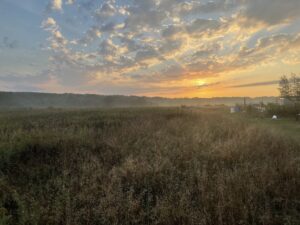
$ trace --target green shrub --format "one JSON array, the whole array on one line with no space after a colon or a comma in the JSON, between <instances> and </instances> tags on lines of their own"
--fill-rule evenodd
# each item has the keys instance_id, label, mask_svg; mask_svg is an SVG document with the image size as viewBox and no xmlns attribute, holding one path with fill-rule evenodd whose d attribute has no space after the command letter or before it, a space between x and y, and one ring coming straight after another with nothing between
<instances>
[{"instance_id":1,"label":"green shrub","mask_svg":"<svg viewBox=\"0 0 300 225\"><path fill-rule=\"evenodd\" d=\"M296 115L300 113L300 104L293 105L289 105L283 106L276 104L269 104L267 107L267 113L269 116L272 115L277 115L283 117L293 117L293 119Z\"/></svg>"}]
</instances>

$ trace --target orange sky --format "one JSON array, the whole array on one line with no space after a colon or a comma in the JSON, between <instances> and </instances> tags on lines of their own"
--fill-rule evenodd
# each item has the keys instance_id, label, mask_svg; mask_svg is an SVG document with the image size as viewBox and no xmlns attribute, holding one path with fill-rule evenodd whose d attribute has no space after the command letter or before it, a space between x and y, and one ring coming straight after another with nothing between
<instances>
[{"instance_id":1,"label":"orange sky","mask_svg":"<svg viewBox=\"0 0 300 225\"><path fill-rule=\"evenodd\" d=\"M90 93L110 95L129 95L175 97L254 96L278 96L277 82L283 74L300 73L300 0L294 0L210 0L185 0L181 1L167 0L101 0L97 1L43 0L39 1L29 0L25 2L16 0L2 0L0 4L0 91L22 91Z\"/></svg>"}]
</instances>

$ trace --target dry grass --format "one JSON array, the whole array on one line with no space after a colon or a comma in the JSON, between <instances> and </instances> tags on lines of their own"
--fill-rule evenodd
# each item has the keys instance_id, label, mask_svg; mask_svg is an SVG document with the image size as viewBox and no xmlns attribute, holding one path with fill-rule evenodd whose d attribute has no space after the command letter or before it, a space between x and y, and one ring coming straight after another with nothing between
<instances>
[{"instance_id":1,"label":"dry grass","mask_svg":"<svg viewBox=\"0 0 300 225\"><path fill-rule=\"evenodd\" d=\"M295 225L300 223L300 148L298 143L259 127L226 117L215 111L193 111L181 109L129 109L125 110L57 111L0 112L0 119L0 224L62 224L66 225L87 224L130 224L187 225L191 224L204 225Z\"/></svg>"}]
</instances>

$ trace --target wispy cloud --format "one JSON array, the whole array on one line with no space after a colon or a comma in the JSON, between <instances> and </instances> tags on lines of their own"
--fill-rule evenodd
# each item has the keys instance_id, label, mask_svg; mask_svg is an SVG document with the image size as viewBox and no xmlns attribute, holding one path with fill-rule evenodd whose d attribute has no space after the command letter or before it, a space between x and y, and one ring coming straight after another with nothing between
<instances>
[{"instance_id":1,"label":"wispy cloud","mask_svg":"<svg viewBox=\"0 0 300 225\"><path fill-rule=\"evenodd\" d=\"M198 85L197 84L197 89L204 89L212 87L217 86L221 84L221 82L215 82L211 83L206 83Z\"/></svg>"},{"instance_id":2,"label":"wispy cloud","mask_svg":"<svg viewBox=\"0 0 300 225\"><path fill-rule=\"evenodd\" d=\"M248 47L246 43L257 31L266 29L268 26L258 25L255 21L262 21L266 24L275 24L295 18L297 14L293 13L299 4L292 0L287 0L284 4L277 0L275 6L270 0L262 1L239 0L219 1L214 1L203 3L188 0L184 1L172 1L168 0L156 1L152 0L142 1L134 0L132 4L121 5L112 0L107 0L102 4L87 8L89 25L83 35L75 40L70 40L63 36L63 30L59 29L51 32L51 49L63 48L62 56L73 60L73 64L87 66L95 72L95 68L104 75L114 73L121 74L135 73L139 70L146 68L149 74L153 74L152 68L161 67L161 78L165 72L162 64L168 65L171 60L176 60L180 64L183 71L182 76L215 76L221 73L233 71L237 69L250 67L276 59L275 54L279 56L291 49L291 43L297 42L298 34L276 34L258 39L257 44L253 47ZM294 3L293 9L288 8L290 14L282 15L272 14L269 10L276 12L277 6L287 7ZM62 0L51 0L50 4L54 10L61 10L63 6ZM217 12L222 16L212 19L204 15ZM78 6L71 6L74 4L66 4L66 7L85 7L86 3L78 1ZM261 8L267 8L267 13L263 14L254 13ZM255 28L244 26L245 21L252 24ZM48 25L54 27L53 20L51 25L48 17ZM60 60L63 57L54 57ZM58 64L63 62L59 60Z\"/></svg>"},{"instance_id":3,"label":"wispy cloud","mask_svg":"<svg viewBox=\"0 0 300 225\"><path fill-rule=\"evenodd\" d=\"M271 81L260 82L252 83L242 84L238 85L228 86L230 88L245 88L250 87L265 86L275 85L279 83L279 80L273 80Z\"/></svg>"},{"instance_id":4,"label":"wispy cloud","mask_svg":"<svg viewBox=\"0 0 300 225\"><path fill-rule=\"evenodd\" d=\"M62 9L63 4L62 0L50 0L49 5L48 3L47 10L50 11L52 10L57 11L61 11ZM68 3L70 2L71 4L72 0L71 3L69 0Z\"/></svg>"}]
</instances>

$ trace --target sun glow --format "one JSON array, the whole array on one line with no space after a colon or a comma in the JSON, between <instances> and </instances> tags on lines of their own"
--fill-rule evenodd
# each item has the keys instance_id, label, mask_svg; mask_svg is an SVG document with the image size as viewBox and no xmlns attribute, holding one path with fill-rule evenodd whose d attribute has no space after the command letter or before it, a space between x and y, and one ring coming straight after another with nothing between
<instances>
[{"instance_id":1,"label":"sun glow","mask_svg":"<svg viewBox=\"0 0 300 225\"><path fill-rule=\"evenodd\" d=\"M196 86L203 86L207 84L207 82L205 80L201 79L197 79L195 82Z\"/></svg>"}]
</instances>

